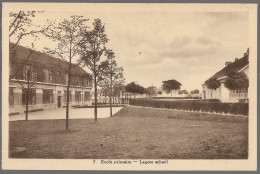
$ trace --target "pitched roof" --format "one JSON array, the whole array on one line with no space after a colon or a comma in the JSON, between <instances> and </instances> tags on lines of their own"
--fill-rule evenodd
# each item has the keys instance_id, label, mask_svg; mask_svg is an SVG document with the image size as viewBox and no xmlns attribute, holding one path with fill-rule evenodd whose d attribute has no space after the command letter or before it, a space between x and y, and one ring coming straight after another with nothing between
<instances>
[{"instance_id":1,"label":"pitched roof","mask_svg":"<svg viewBox=\"0 0 260 174\"><path fill-rule=\"evenodd\" d=\"M229 72L233 71L237 72L247 65L249 64L248 55L245 55L245 56L229 64L222 69L216 73L211 77L207 80L212 79L218 79L218 78L226 76Z\"/></svg>"},{"instance_id":2,"label":"pitched roof","mask_svg":"<svg viewBox=\"0 0 260 174\"><path fill-rule=\"evenodd\" d=\"M34 51L38 54L32 54L30 59L33 59L33 62L37 62L38 65L41 65L41 67L58 71L65 73L67 73L68 66L69 66L68 62L62 61L64 60L58 59L53 57L37 51ZM25 47L20 45L17 45L14 49L18 59L22 61L25 61L27 58L31 49ZM91 75L84 70L80 66L76 65L71 67L71 74L74 75L80 76L91 77ZM10 46L14 45L15 44L11 43ZM13 56L8 57L11 59L12 57Z\"/></svg>"}]
</instances>

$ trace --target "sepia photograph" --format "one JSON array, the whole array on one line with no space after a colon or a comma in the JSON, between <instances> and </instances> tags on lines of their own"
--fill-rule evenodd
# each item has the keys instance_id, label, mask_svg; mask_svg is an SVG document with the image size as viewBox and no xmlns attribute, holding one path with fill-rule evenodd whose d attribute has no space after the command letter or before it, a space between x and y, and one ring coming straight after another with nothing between
<instances>
[{"instance_id":1,"label":"sepia photograph","mask_svg":"<svg viewBox=\"0 0 260 174\"><path fill-rule=\"evenodd\" d=\"M256 170L257 110L257 4L163 4L143 3L139 4L69 3L3 3L2 31L3 35L2 48L2 110L2 169L15 169L108 170Z\"/></svg>"}]
</instances>

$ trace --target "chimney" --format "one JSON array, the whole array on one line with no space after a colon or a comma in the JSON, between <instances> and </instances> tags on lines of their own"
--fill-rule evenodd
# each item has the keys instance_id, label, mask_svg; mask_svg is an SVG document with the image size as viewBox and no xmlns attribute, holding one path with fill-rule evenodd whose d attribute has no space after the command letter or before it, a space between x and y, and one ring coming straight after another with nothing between
<instances>
[{"instance_id":1,"label":"chimney","mask_svg":"<svg viewBox=\"0 0 260 174\"><path fill-rule=\"evenodd\" d=\"M235 61L239 60L237 59L239 58L235 58Z\"/></svg>"},{"instance_id":2,"label":"chimney","mask_svg":"<svg viewBox=\"0 0 260 174\"><path fill-rule=\"evenodd\" d=\"M227 65L231 64L230 60L229 62L225 62L226 67Z\"/></svg>"}]
</instances>

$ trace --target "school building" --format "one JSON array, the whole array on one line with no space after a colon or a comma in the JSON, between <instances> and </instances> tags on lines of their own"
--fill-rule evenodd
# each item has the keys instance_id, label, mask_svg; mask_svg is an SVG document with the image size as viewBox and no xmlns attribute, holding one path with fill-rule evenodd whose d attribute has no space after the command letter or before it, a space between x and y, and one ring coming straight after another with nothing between
<instances>
[{"instance_id":1,"label":"school building","mask_svg":"<svg viewBox=\"0 0 260 174\"><path fill-rule=\"evenodd\" d=\"M13 44L10 44L9 65L10 69L9 74L9 115L23 113L26 108L26 95L29 90L29 111L34 111L52 109L58 108L66 106L68 76L68 69L69 65L68 62L61 60L19 45L12 49ZM92 85L92 76L80 67L74 64L71 68L71 84L69 92L70 97L69 105L92 105L91 95Z\"/></svg>"}]
</instances>

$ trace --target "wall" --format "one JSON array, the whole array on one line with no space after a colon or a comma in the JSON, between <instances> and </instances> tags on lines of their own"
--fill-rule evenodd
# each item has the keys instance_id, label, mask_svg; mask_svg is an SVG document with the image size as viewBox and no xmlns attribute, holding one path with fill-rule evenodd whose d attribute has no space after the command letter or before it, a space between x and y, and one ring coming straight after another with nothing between
<instances>
[{"instance_id":1,"label":"wall","mask_svg":"<svg viewBox=\"0 0 260 174\"><path fill-rule=\"evenodd\" d=\"M202 99L219 99L221 95L221 87L220 87L215 90L208 89L206 85L203 85L202 95Z\"/></svg>"},{"instance_id":2,"label":"wall","mask_svg":"<svg viewBox=\"0 0 260 174\"><path fill-rule=\"evenodd\" d=\"M43 83L38 83L34 85L36 90L36 103L33 105L29 105L29 111L36 110L46 110L58 108L58 99L60 96L61 103L60 107L64 107L65 106L64 99L64 90L66 90L66 86ZM25 86L24 82L11 81L8 86L14 89L14 104L13 106L9 106L9 114L11 114L24 113L25 109L25 105L22 105L22 85ZM83 87L69 87L72 92L72 102L70 102L70 105L92 105L91 98L92 97L89 97L88 101L84 101L84 96L85 92L90 92L89 96L92 96L91 95L91 87L87 87L81 88ZM49 89L53 91L53 103L51 103L43 104L43 89ZM81 101L78 103L75 102L75 91L81 91Z\"/></svg>"}]
</instances>

